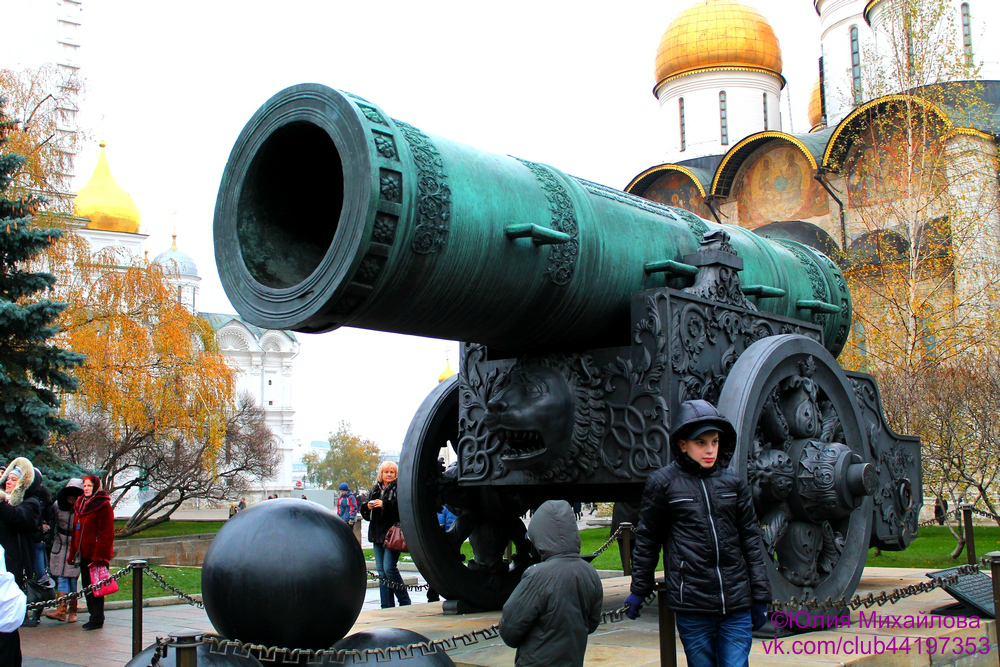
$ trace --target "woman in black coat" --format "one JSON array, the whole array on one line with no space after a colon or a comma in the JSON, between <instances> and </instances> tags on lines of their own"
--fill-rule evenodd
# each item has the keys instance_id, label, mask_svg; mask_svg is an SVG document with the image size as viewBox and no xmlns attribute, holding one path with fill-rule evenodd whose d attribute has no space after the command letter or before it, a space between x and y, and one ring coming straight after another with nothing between
<instances>
[{"instance_id":1,"label":"woman in black coat","mask_svg":"<svg viewBox=\"0 0 1000 667\"><path fill-rule=\"evenodd\" d=\"M367 503L361 506L361 511L364 518L369 521L369 540L372 542L377 571L380 577L381 608L391 608L395 606L395 597L401 606L412 604L397 567L399 553L384 546L386 531L399 521L397 493L397 480L398 470L396 464L390 461L384 461L378 466L376 483L371 489ZM386 581L395 583L396 587L387 586Z\"/></svg>"}]
</instances>

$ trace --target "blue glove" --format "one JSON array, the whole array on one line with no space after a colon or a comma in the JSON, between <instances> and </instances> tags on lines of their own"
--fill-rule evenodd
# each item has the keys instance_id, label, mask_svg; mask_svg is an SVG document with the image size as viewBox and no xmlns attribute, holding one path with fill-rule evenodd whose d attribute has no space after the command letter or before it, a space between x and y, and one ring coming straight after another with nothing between
<instances>
[{"instance_id":1,"label":"blue glove","mask_svg":"<svg viewBox=\"0 0 1000 667\"><path fill-rule=\"evenodd\" d=\"M639 612L642 607L644 602L644 598L631 592L625 600L625 615L630 619L634 620L640 616Z\"/></svg>"},{"instance_id":2,"label":"blue glove","mask_svg":"<svg viewBox=\"0 0 1000 667\"><path fill-rule=\"evenodd\" d=\"M756 602L752 604L751 612L752 624L752 630L758 630L766 624L768 617L767 604L765 603Z\"/></svg>"}]
</instances>

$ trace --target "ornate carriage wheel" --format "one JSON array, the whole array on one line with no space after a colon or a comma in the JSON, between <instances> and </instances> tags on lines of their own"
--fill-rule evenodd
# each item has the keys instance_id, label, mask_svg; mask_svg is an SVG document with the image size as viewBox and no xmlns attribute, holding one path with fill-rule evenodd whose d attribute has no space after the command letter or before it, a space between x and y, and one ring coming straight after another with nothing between
<instances>
[{"instance_id":1,"label":"ornate carriage wheel","mask_svg":"<svg viewBox=\"0 0 1000 667\"><path fill-rule=\"evenodd\" d=\"M831 354L820 344L804 336L791 334L770 337L753 343L736 361L721 392L719 408L735 425L739 442L732 464L750 486L767 555L766 563L774 600L835 599L853 594L863 573L871 533L872 497L877 485L872 454L850 382Z\"/></svg>"},{"instance_id":2,"label":"ornate carriage wheel","mask_svg":"<svg viewBox=\"0 0 1000 667\"><path fill-rule=\"evenodd\" d=\"M401 525L413 560L431 587L447 600L461 600L478 609L499 609L510 595L528 564L527 553L515 549L514 563L500 562L491 567L465 562L459 552L456 537L447 535L438 524L436 514L442 503L442 470L437 457L441 448L458 441L458 414L459 382L456 376L439 384L423 402L412 420L403 445L400 465L399 488ZM457 501L449 498L449 505L458 505L460 522L471 520L475 516L505 517L505 513L494 489L480 487L466 491L461 489ZM516 541L523 536L524 527L518 516L509 516L509 522L515 532L519 529L522 534L513 536ZM488 543L492 533L479 538ZM501 556L507 541L498 546ZM478 536L472 535L474 545Z\"/></svg>"}]
</instances>

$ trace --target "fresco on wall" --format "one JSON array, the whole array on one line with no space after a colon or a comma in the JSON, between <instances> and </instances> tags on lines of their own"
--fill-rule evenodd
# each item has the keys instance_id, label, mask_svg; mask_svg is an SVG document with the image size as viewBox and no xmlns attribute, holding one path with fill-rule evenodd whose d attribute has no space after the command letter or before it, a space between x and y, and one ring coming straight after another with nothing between
<instances>
[{"instance_id":1,"label":"fresco on wall","mask_svg":"<svg viewBox=\"0 0 1000 667\"><path fill-rule=\"evenodd\" d=\"M641 195L645 198L660 203L685 209L705 219L714 220L711 212L705 204L698 188L688 175L677 171L668 171L653 182Z\"/></svg>"},{"instance_id":2,"label":"fresco on wall","mask_svg":"<svg viewBox=\"0 0 1000 667\"><path fill-rule=\"evenodd\" d=\"M767 150L751 158L739 177L736 190L739 225L752 228L775 221L800 220L828 214L830 210L828 196L822 187L813 177L813 169L798 147L781 145Z\"/></svg>"},{"instance_id":3,"label":"fresco on wall","mask_svg":"<svg viewBox=\"0 0 1000 667\"><path fill-rule=\"evenodd\" d=\"M914 190L929 194L947 186L940 172L939 144L933 141L926 150L915 150L912 171L907 168L910 158L906 146L906 139L901 129L897 127L865 130L850 148L846 163L849 208L855 208L894 201L901 198L908 188L907 175L912 174ZM937 185L930 187L925 178L933 178Z\"/></svg>"}]
</instances>

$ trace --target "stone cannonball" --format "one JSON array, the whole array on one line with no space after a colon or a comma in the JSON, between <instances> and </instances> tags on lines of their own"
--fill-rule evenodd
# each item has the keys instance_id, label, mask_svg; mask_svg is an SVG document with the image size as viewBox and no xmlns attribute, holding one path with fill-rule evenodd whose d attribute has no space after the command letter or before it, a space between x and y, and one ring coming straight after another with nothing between
<instances>
[{"instance_id":1,"label":"stone cannonball","mask_svg":"<svg viewBox=\"0 0 1000 667\"><path fill-rule=\"evenodd\" d=\"M332 647L336 650L359 650L400 646L429 641L427 637L409 630L397 628L377 628L356 633L343 638ZM379 660L377 654L369 654L367 660L355 663L351 657L346 660L342 664L402 664L411 667L454 667L455 664L442 647L435 652L423 655L418 652L411 657L404 657L397 653L392 653L389 660ZM330 662L331 665L342 663Z\"/></svg>"},{"instance_id":2,"label":"stone cannonball","mask_svg":"<svg viewBox=\"0 0 1000 667\"><path fill-rule=\"evenodd\" d=\"M362 550L350 527L330 510L316 503L299 499L276 499L262 502L237 514L226 523L214 539L205 556L202 574L202 593L206 613L220 636L244 642L291 648L314 649L328 648L348 633L359 615L366 593L366 568Z\"/></svg>"}]
</instances>

